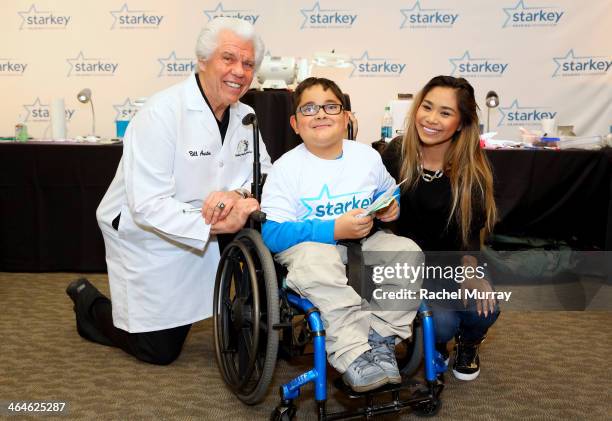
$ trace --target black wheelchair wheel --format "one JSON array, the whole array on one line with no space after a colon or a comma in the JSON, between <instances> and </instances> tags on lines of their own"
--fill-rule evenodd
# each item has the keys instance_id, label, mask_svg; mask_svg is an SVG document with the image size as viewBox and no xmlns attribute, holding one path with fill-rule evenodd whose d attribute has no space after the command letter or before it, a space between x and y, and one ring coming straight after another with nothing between
<instances>
[{"instance_id":1,"label":"black wheelchair wheel","mask_svg":"<svg viewBox=\"0 0 612 421\"><path fill-rule=\"evenodd\" d=\"M398 362L398 367L402 375L406 377L411 377L415 375L421 364L423 357L423 333L422 326L418 313L414 320L412 328L412 333L411 337L401 343L401 347L399 346L397 358Z\"/></svg>"},{"instance_id":2,"label":"black wheelchair wheel","mask_svg":"<svg viewBox=\"0 0 612 421\"><path fill-rule=\"evenodd\" d=\"M274 373L278 350L279 332L272 327L279 322L278 286L273 260L259 233L252 229L243 229L226 248L222 254L216 276L214 296L213 326L217 364L225 382L242 402L251 405L261 402L264 398Z\"/></svg>"}]
</instances>

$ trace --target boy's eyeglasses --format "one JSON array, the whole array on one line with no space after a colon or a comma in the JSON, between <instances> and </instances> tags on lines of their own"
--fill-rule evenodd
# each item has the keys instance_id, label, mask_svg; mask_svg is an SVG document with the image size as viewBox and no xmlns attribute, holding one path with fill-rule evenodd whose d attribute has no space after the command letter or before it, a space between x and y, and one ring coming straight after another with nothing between
<instances>
[{"instance_id":1,"label":"boy's eyeglasses","mask_svg":"<svg viewBox=\"0 0 612 421\"><path fill-rule=\"evenodd\" d=\"M331 115L336 115L340 114L343 109L343 104L328 103L330 104L317 105L319 104L308 104L298 107L298 111L305 116L313 116L317 114L321 108L323 109L326 114Z\"/></svg>"}]
</instances>

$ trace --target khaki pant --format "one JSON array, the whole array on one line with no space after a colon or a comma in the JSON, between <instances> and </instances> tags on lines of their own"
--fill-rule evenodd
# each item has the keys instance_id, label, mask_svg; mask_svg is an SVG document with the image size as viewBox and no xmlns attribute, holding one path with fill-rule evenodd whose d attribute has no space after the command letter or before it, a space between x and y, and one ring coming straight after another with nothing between
<instances>
[{"instance_id":1,"label":"khaki pant","mask_svg":"<svg viewBox=\"0 0 612 421\"><path fill-rule=\"evenodd\" d=\"M329 363L341 373L359 356L371 348L368 344L368 335L371 327L382 336L396 336L402 339L409 337L411 333L410 325L416 315L416 311L399 310L366 310L366 308L382 308L374 302L369 306L347 282L345 266L346 262L346 246L311 242L305 242L294 246L276 255L276 260L288 268L287 285L320 309L326 332L326 347ZM414 261L406 263L418 265L422 255L418 246L410 239L393 235L379 230L372 236L362 241L362 248L366 265L383 265L397 261L398 252L420 252L408 254ZM410 284L409 280L401 279L385 279L383 290L388 291L403 288L418 291L421 284L420 280Z\"/></svg>"}]
</instances>

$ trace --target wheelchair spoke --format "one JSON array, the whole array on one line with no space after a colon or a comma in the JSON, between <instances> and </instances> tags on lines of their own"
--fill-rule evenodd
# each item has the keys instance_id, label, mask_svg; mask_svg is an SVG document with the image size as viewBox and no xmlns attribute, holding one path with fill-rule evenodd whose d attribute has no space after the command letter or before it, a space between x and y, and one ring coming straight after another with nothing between
<instances>
[{"instance_id":1,"label":"wheelchair spoke","mask_svg":"<svg viewBox=\"0 0 612 421\"><path fill-rule=\"evenodd\" d=\"M253 351L252 348L252 339L250 329L246 328L241 329L240 338L238 341L238 360L239 368L238 373L242 379L249 368L248 365L249 360Z\"/></svg>"}]
</instances>

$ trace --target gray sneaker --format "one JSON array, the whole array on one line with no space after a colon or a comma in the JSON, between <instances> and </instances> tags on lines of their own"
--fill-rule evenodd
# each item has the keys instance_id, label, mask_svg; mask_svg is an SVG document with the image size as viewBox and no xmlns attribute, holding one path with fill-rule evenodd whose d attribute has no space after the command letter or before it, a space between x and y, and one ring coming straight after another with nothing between
<instances>
[{"instance_id":1,"label":"gray sneaker","mask_svg":"<svg viewBox=\"0 0 612 421\"><path fill-rule=\"evenodd\" d=\"M351 387L356 392L366 392L375 389L388 383L387 376L380 366L373 362L370 351L366 351L350 364L346 371L342 376L344 383Z\"/></svg>"},{"instance_id":2,"label":"gray sneaker","mask_svg":"<svg viewBox=\"0 0 612 421\"><path fill-rule=\"evenodd\" d=\"M395 354L395 336L383 337L373 329L370 329L368 340L371 347L372 360L381 368L387 377L389 383L396 384L400 384L402 381L401 375L399 371Z\"/></svg>"}]
</instances>

